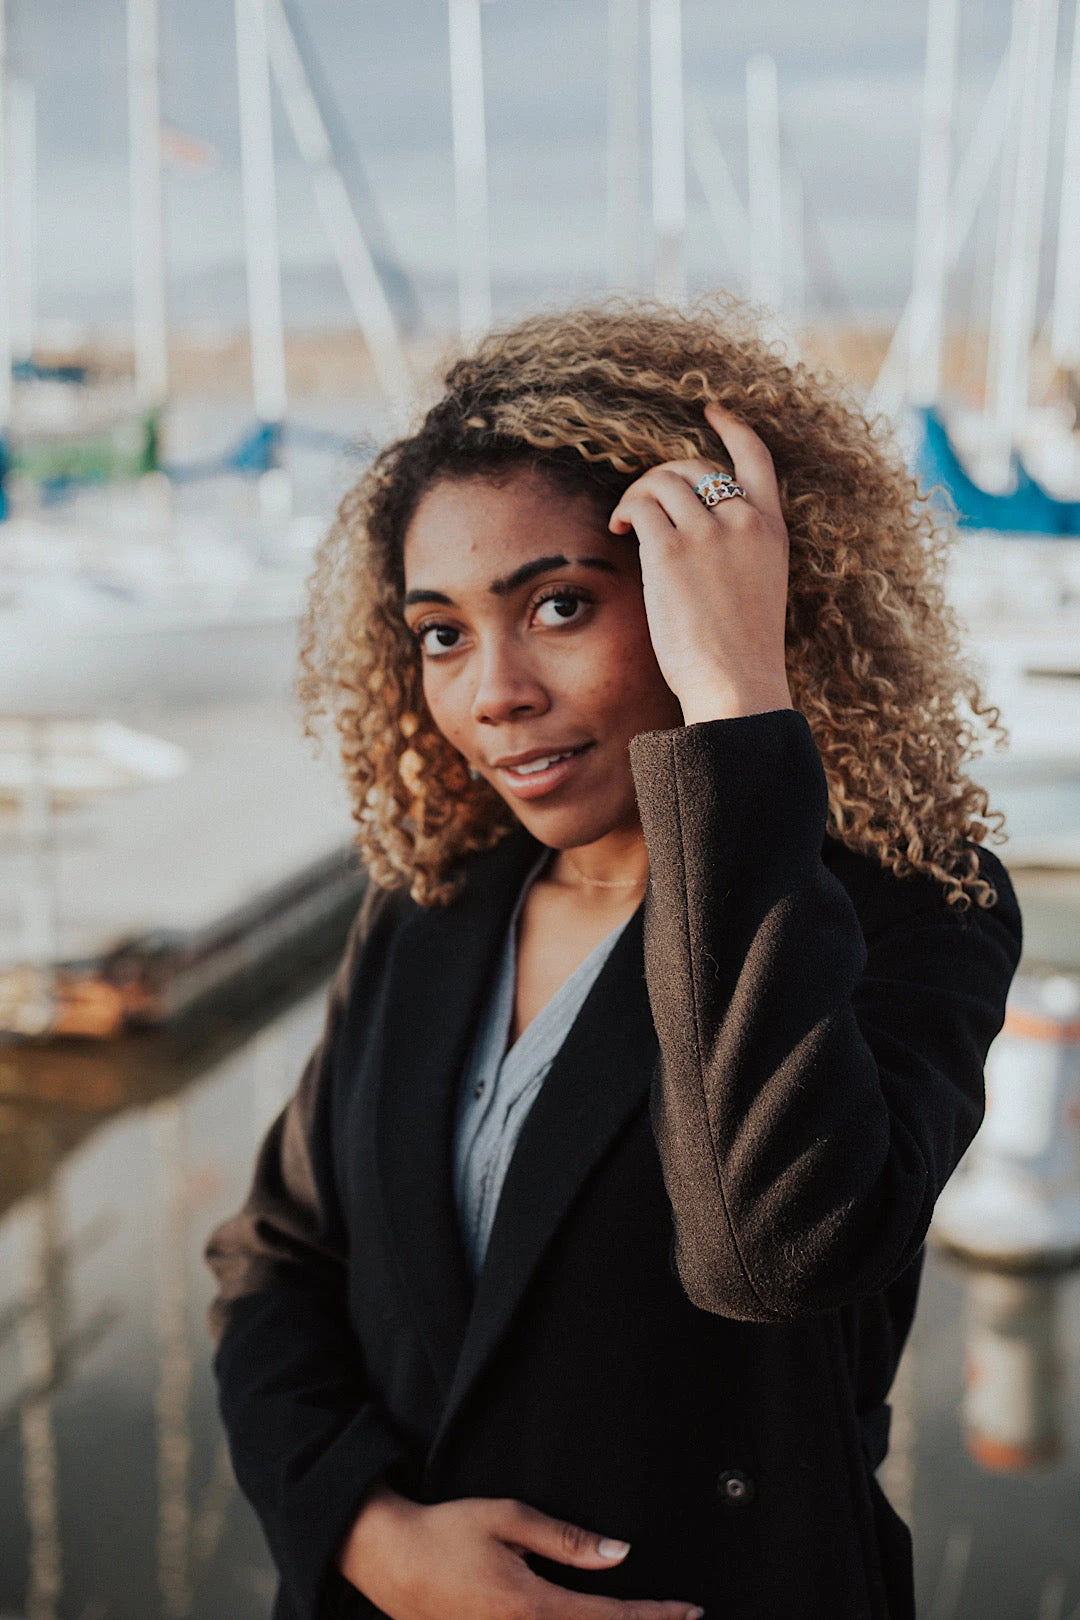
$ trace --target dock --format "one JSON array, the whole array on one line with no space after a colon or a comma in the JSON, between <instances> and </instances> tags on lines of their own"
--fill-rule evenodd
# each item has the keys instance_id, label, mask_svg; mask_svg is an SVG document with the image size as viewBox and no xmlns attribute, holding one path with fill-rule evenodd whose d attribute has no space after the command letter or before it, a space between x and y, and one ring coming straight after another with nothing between
<instances>
[{"instance_id":1,"label":"dock","mask_svg":"<svg viewBox=\"0 0 1080 1620\"><path fill-rule=\"evenodd\" d=\"M127 1028L168 1024L222 994L245 995L284 967L335 948L355 910L365 879L353 849L348 801L331 747L319 752L302 734L301 718L290 702L276 698L135 713L140 728L183 749L190 766L174 780L131 788L55 811L51 856L58 953L43 994L42 973L20 961L20 896L26 886L26 856L12 812L0 821L0 973L0 1034L112 1036Z\"/></svg>"}]
</instances>

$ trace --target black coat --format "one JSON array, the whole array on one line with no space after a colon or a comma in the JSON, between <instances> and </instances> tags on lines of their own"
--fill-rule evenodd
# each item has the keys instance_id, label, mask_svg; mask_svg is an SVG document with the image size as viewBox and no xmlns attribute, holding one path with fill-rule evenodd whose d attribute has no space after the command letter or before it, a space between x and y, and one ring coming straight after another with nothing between
<instances>
[{"instance_id":1,"label":"black coat","mask_svg":"<svg viewBox=\"0 0 1080 1620\"><path fill-rule=\"evenodd\" d=\"M399 894L370 891L331 993L325 1033L294 1098L262 1144L249 1203L213 1235L207 1252L218 1277L216 1372L238 1480L260 1514L281 1578L279 1620L379 1613L334 1571L334 1555L366 1488L380 1476L419 1501L507 1495L633 1546L619 1567L594 1573L530 1559L553 1582L617 1596L688 1599L729 1620L909 1619L913 1612L910 1538L873 1477L887 1447L887 1394L914 1309L923 1241L936 1197L981 1120L983 1064L1020 951L1020 917L1004 868L984 850L980 866L999 890L997 906L958 914L929 877L897 878L825 836L825 777L807 724L797 712L779 711L638 737L631 753L651 862L649 896L618 942L542 1087L512 1160L473 1298L451 1188L451 1136L458 1083L510 911L539 846L522 831L472 861L463 895L449 908L423 910Z\"/></svg>"}]
</instances>

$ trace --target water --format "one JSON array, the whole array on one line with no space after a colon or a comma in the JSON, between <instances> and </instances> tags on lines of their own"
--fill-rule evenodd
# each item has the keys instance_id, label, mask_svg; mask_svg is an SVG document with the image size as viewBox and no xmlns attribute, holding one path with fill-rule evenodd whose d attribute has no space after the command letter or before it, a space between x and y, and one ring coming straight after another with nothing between
<instances>
[{"instance_id":1,"label":"water","mask_svg":"<svg viewBox=\"0 0 1080 1620\"><path fill-rule=\"evenodd\" d=\"M257 1525L232 1486L217 1421L204 1318L213 1283L200 1255L206 1233L244 1196L256 1141L292 1086L320 1025L320 989L267 1020L203 1030L199 1041L131 1040L112 1054L89 1047L67 1053L6 1053L0 1060L0 1178L5 1208L0 1228L0 1613L38 1620L138 1620L194 1614L201 1620L253 1620L268 1613L274 1580Z\"/></svg>"},{"instance_id":2,"label":"water","mask_svg":"<svg viewBox=\"0 0 1080 1620\"><path fill-rule=\"evenodd\" d=\"M320 1026L323 990L307 986L291 1000L185 1036L131 1039L113 1047L0 1051L0 1616L43 1620L265 1620L274 1579L257 1524L232 1484L217 1422L204 1315L213 1287L200 1255L207 1231L244 1196L256 1141L292 1086ZM933 1620L1076 1620L1080 1613L1080 1275L1012 1282L962 1271L931 1256L915 1335L895 1391L894 1445L883 1478L896 1504L915 1523L921 1615ZM1041 1455L1042 1463L1005 1473L973 1459L968 1443L999 1464Z\"/></svg>"}]
</instances>

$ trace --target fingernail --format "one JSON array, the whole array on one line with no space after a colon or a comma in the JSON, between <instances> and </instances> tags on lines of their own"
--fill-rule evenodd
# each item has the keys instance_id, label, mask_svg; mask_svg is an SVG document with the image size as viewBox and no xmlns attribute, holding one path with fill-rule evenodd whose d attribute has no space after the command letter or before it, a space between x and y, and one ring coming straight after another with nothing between
<instances>
[{"instance_id":1,"label":"fingernail","mask_svg":"<svg viewBox=\"0 0 1080 1620\"><path fill-rule=\"evenodd\" d=\"M704 1620L705 1611L702 1608L698 1607L689 1611L687 1620Z\"/></svg>"},{"instance_id":2,"label":"fingernail","mask_svg":"<svg viewBox=\"0 0 1080 1620\"><path fill-rule=\"evenodd\" d=\"M629 1550L630 1544L626 1542L609 1538L602 1538L598 1544L598 1552L601 1557L611 1560L622 1558Z\"/></svg>"}]
</instances>

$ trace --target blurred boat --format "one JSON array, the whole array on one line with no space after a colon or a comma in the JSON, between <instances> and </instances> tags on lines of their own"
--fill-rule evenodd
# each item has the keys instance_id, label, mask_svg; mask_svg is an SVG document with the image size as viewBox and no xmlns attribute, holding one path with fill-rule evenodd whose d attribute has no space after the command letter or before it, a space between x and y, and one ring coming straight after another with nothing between
<instances>
[{"instance_id":1,"label":"blurred boat","mask_svg":"<svg viewBox=\"0 0 1080 1620\"><path fill-rule=\"evenodd\" d=\"M164 535L143 530L12 518L0 533L0 713L11 715L101 714L127 708L133 702L169 705L288 694L293 679L297 620L312 548L321 526L315 519L288 519L269 557L259 532L210 513L171 522Z\"/></svg>"}]
</instances>

